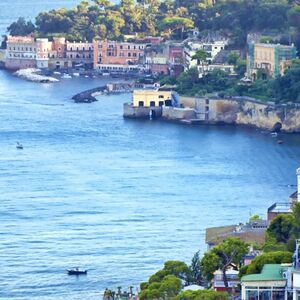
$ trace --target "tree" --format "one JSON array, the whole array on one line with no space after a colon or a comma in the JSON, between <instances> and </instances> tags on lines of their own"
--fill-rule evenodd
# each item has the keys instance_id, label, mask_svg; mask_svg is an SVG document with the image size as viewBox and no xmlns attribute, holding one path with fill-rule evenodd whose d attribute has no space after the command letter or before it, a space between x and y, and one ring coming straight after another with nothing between
<instances>
[{"instance_id":1,"label":"tree","mask_svg":"<svg viewBox=\"0 0 300 300\"><path fill-rule=\"evenodd\" d=\"M192 261L190 267L189 267L191 272L191 276L190 283L196 284L200 284L202 280L201 262L200 257L200 251L199 251L195 253L192 259Z\"/></svg>"},{"instance_id":2,"label":"tree","mask_svg":"<svg viewBox=\"0 0 300 300\"><path fill-rule=\"evenodd\" d=\"M173 275L166 275L161 281L157 282L153 282L149 284L146 288L141 290L139 294L139 299L144 300L164 298L175 297L180 291L182 287L181 280L175 276Z\"/></svg>"},{"instance_id":3,"label":"tree","mask_svg":"<svg viewBox=\"0 0 300 300\"><path fill-rule=\"evenodd\" d=\"M197 60L197 64L203 64L207 62L207 57L208 59L209 55L205 50L201 49L200 50L196 50L198 51L192 56L192 60Z\"/></svg>"},{"instance_id":4,"label":"tree","mask_svg":"<svg viewBox=\"0 0 300 300\"><path fill-rule=\"evenodd\" d=\"M215 247L205 254L201 262L203 273L209 281L213 276L213 272L217 270L217 269L221 269L223 276L224 285L228 290L228 280L226 274L226 272L230 266L234 264L234 265L238 266L243 256L247 253L248 249L248 245L244 242L239 239L240 238L235 238L231 237L226 239L220 244Z\"/></svg>"},{"instance_id":5,"label":"tree","mask_svg":"<svg viewBox=\"0 0 300 300\"><path fill-rule=\"evenodd\" d=\"M228 57L228 61L227 59L228 64L230 64L236 66L238 60L240 56L239 55L236 51L231 51Z\"/></svg>"},{"instance_id":6,"label":"tree","mask_svg":"<svg viewBox=\"0 0 300 300\"><path fill-rule=\"evenodd\" d=\"M200 290L198 291L186 291L179 294L175 299L176 300L228 300L229 296L228 293L222 292L218 292L210 290Z\"/></svg>"},{"instance_id":7,"label":"tree","mask_svg":"<svg viewBox=\"0 0 300 300\"><path fill-rule=\"evenodd\" d=\"M292 261L292 253L287 251L275 251L277 252L272 252L264 253L255 257L251 263L250 265L242 267L240 270L240 277L244 275L255 274L259 273L263 270L262 269L265 264L272 264L291 263Z\"/></svg>"},{"instance_id":8,"label":"tree","mask_svg":"<svg viewBox=\"0 0 300 300\"><path fill-rule=\"evenodd\" d=\"M271 237L275 238L276 242L279 243L286 243L289 239L292 234L293 228L293 216L291 215L287 215L281 214L276 217L276 218L272 220L267 230L267 234Z\"/></svg>"},{"instance_id":9,"label":"tree","mask_svg":"<svg viewBox=\"0 0 300 300\"><path fill-rule=\"evenodd\" d=\"M102 9L106 9L108 7L112 5L112 3L108 0L93 0L94 3Z\"/></svg>"},{"instance_id":10,"label":"tree","mask_svg":"<svg viewBox=\"0 0 300 300\"><path fill-rule=\"evenodd\" d=\"M30 34L34 32L35 31L35 27L33 23L30 21L25 22L27 21L23 18L21 16L17 21L12 23L7 29L10 35L17 36L25 36Z\"/></svg>"},{"instance_id":11,"label":"tree","mask_svg":"<svg viewBox=\"0 0 300 300\"><path fill-rule=\"evenodd\" d=\"M166 32L169 36L176 30L181 30L181 34L183 34L183 31L186 29L193 28L194 24L192 20L188 18L178 17L179 16L176 16L172 17L166 17L160 22L159 26L161 30L162 31Z\"/></svg>"}]
</instances>

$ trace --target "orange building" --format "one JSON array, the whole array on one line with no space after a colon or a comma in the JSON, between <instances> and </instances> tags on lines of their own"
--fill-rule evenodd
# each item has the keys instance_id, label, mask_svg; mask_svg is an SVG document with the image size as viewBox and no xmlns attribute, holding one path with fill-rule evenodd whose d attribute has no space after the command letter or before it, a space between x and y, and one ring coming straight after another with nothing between
<instances>
[{"instance_id":1,"label":"orange building","mask_svg":"<svg viewBox=\"0 0 300 300\"><path fill-rule=\"evenodd\" d=\"M144 50L146 46L145 44L134 43L113 41L103 40L94 40L93 44L94 50L94 69L105 70L109 69L109 67L113 65L114 69L111 70L121 71L130 70L130 66L135 65L141 62L144 56Z\"/></svg>"}]
</instances>

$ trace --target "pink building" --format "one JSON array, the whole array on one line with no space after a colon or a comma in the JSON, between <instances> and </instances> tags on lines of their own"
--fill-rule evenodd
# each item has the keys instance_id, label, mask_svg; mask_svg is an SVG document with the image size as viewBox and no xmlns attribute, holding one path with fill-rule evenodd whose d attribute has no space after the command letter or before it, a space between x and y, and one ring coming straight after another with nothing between
<instances>
[{"instance_id":1,"label":"pink building","mask_svg":"<svg viewBox=\"0 0 300 300\"><path fill-rule=\"evenodd\" d=\"M94 69L105 70L109 69L110 66L114 66L113 70L120 71L124 71L131 68L129 67L133 65L137 65L143 60L144 54L145 44L134 43L113 41L103 40L94 40Z\"/></svg>"}]
</instances>

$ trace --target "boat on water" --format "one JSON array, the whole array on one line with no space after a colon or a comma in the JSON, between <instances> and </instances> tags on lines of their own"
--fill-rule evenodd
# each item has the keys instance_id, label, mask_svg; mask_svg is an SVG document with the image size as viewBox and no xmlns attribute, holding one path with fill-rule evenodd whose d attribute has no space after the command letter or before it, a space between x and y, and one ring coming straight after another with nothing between
<instances>
[{"instance_id":1,"label":"boat on water","mask_svg":"<svg viewBox=\"0 0 300 300\"><path fill-rule=\"evenodd\" d=\"M72 268L74 269L67 269L68 276L69 275L85 275L87 274L87 270L85 270L77 268Z\"/></svg>"},{"instance_id":2,"label":"boat on water","mask_svg":"<svg viewBox=\"0 0 300 300\"><path fill-rule=\"evenodd\" d=\"M24 149L23 148L23 145L18 142L17 143L16 148L20 150Z\"/></svg>"},{"instance_id":3,"label":"boat on water","mask_svg":"<svg viewBox=\"0 0 300 300\"><path fill-rule=\"evenodd\" d=\"M72 77L72 76L66 73L64 74L63 75L61 78L66 79L71 79Z\"/></svg>"},{"instance_id":4,"label":"boat on water","mask_svg":"<svg viewBox=\"0 0 300 300\"><path fill-rule=\"evenodd\" d=\"M283 140L277 140L277 144L283 144L284 143Z\"/></svg>"}]
</instances>

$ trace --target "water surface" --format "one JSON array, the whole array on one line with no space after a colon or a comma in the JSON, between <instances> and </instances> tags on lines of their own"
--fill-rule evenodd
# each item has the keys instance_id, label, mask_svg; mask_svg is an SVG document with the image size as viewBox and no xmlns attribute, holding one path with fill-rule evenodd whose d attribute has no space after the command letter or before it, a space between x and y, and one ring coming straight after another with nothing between
<instances>
[{"instance_id":1,"label":"water surface","mask_svg":"<svg viewBox=\"0 0 300 300\"><path fill-rule=\"evenodd\" d=\"M276 201L285 201L294 190L287 185L296 183L295 170L299 165L300 139L298 135L283 136L285 143L279 146L275 139L258 131L228 126L206 126L192 127L159 122L126 120L122 119L122 103L130 100L130 94L101 97L98 102L91 104L74 104L70 99L76 92L103 84L99 79L78 78L51 85L26 82L0 71L0 237L0 262L1 266L0 299L99 299L100 292L106 287L137 285L162 266L163 262L169 259L179 259L187 262L198 249L205 250L204 236L206 227L237 223L248 219L250 214L257 213L265 217L267 207ZM74 266L81 266L90 270L86 277L75 278L65 275L65 269ZM24 144L24 151L18 151L15 147L16 140Z\"/></svg>"}]
</instances>

